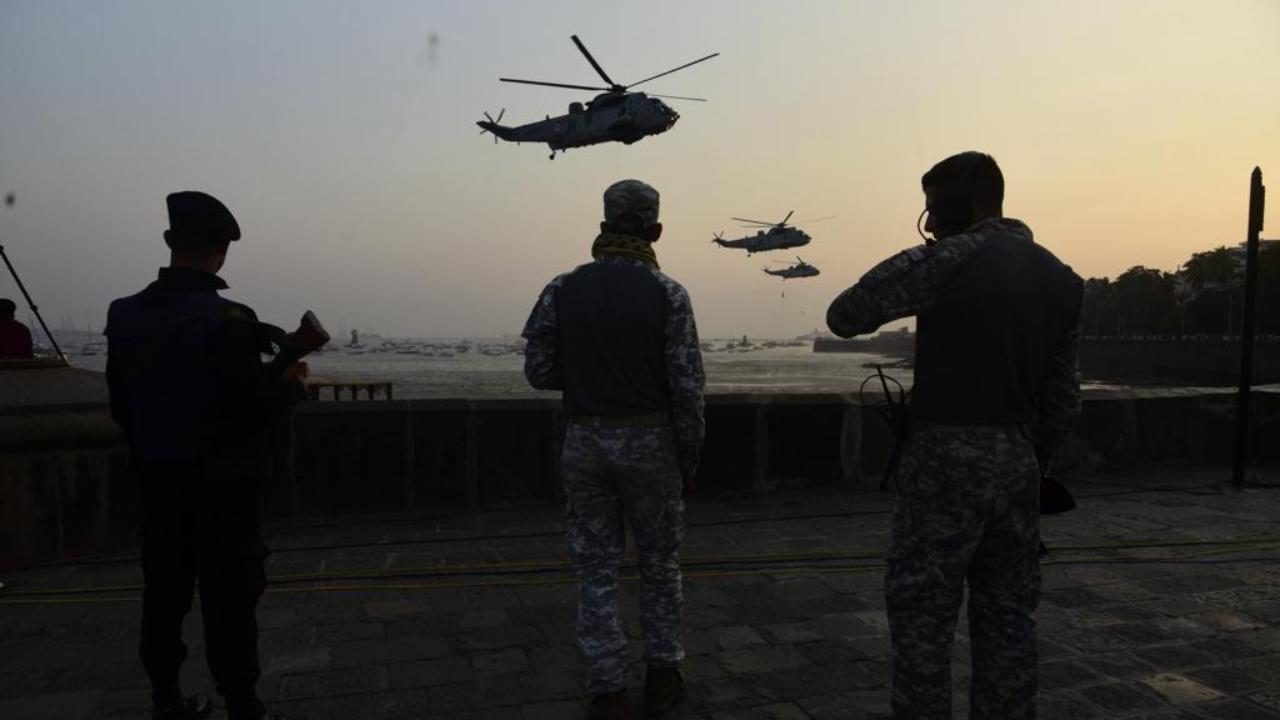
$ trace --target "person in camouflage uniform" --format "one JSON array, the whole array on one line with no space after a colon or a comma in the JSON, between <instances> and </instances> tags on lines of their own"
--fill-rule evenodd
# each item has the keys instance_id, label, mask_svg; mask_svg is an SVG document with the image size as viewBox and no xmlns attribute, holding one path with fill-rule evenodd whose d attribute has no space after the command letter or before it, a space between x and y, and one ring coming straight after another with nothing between
<instances>
[{"instance_id":1,"label":"person in camouflage uniform","mask_svg":"<svg viewBox=\"0 0 1280 720\"><path fill-rule=\"evenodd\" d=\"M871 332L890 320L918 316L915 381L910 404L912 423L896 473L896 497L886 583L886 604L892 638L892 703L896 718L951 718L951 659L954 631L967 580L973 675L970 696L971 718L1009 720L1035 718L1037 643L1033 613L1039 601L1039 471L1072 428L1080 408L1077 350L1082 280L1034 240L1026 224L1002 216L1003 177L991 156L970 151L941 161L922 178L929 229L937 238L887 258L834 300L826 316L830 329L842 338Z\"/></svg>"},{"instance_id":2,"label":"person in camouflage uniform","mask_svg":"<svg viewBox=\"0 0 1280 720\"><path fill-rule=\"evenodd\" d=\"M682 585L678 554L683 534L683 492L695 474L704 434L703 401L704 376L693 310L685 288L660 271L652 245L661 234L658 191L635 179L612 184L604 193L604 221L591 249L594 261L557 277L543 289L525 326L525 375L534 388L562 390L568 422L561 462L566 499L568 547L581 581L576 636L584 665L592 718L629 718L627 693L628 649L617 607L617 571L626 547L624 523L632 525L641 582L640 608L647 668L643 705L652 713L670 708L683 693L681 627Z\"/></svg>"}]
</instances>

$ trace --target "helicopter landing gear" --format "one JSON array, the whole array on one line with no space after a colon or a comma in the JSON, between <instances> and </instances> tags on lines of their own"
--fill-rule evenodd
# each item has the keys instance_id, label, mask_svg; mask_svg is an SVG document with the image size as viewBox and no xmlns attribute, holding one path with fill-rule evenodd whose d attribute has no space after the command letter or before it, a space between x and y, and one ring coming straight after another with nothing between
<instances>
[{"instance_id":1,"label":"helicopter landing gear","mask_svg":"<svg viewBox=\"0 0 1280 720\"><path fill-rule=\"evenodd\" d=\"M554 150L549 156L549 160L554 160L556 156L556 154Z\"/></svg>"}]
</instances>

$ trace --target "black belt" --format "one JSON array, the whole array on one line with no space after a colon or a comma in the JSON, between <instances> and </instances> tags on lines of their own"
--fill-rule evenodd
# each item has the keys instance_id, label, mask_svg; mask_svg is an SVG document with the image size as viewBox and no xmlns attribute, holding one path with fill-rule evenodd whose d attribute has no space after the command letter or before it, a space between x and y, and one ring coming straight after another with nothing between
<instances>
[{"instance_id":1,"label":"black belt","mask_svg":"<svg viewBox=\"0 0 1280 720\"><path fill-rule=\"evenodd\" d=\"M664 412L657 412L640 415L622 416L596 416L578 415L570 418L570 424L588 427L618 428L662 427L670 424L670 419L668 414Z\"/></svg>"}]
</instances>

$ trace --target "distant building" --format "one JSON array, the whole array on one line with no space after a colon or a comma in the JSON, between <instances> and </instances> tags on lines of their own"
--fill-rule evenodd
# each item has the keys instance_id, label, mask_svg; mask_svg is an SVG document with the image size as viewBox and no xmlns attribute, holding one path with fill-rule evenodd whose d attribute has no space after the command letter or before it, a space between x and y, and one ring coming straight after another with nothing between
<instances>
[{"instance_id":1,"label":"distant building","mask_svg":"<svg viewBox=\"0 0 1280 720\"><path fill-rule=\"evenodd\" d=\"M1239 262L1243 262L1245 258L1247 250L1247 242L1242 242L1230 249L1233 255ZM1259 238L1259 252L1270 247L1280 246L1280 239L1263 239Z\"/></svg>"},{"instance_id":2,"label":"distant building","mask_svg":"<svg viewBox=\"0 0 1280 720\"><path fill-rule=\"evenodd\" d=\"M1243 282L1243 276L1247 255L1247 242L1241 242L1238 244L1228 248L1235 265L1236 272L1240 273L1238 282ZM1280 245L1280 239L1263 239L1259 238L1259 253L1268 248Z\"/></svg>"}]
</instances>

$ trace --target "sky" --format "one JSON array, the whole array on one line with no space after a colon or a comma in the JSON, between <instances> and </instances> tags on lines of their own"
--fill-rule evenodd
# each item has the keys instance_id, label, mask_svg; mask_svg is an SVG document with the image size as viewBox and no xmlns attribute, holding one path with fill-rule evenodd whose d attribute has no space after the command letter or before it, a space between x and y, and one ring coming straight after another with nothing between
<instances>
[{"instance_id":1,"label":"sky","mask_svg":"<svg viewBox=\"0 0 1280 720\"><path fill-rule=\"evenodd\" d=\"M1280 1L1116 0L712 1L362 1L0 0L0 192L16 192L16 206L0 210L0 239L50 325L101 329L109 300L140 290L166 261L164 196L179 188L208 191L229 205L244 231L223 269L231 297L253 306L264 319L287 327L312 308L332 331L449 337L517 335L541 287L555 275L588 260L607 184L632 176L660 190L665 234L655 247L664 270L688 287L703 336L791 336L822 327L828 302L876 262L919 241L913 224L922 207L919 178L935 161L970 148L992 153L1006 174L1005 213L1028 222L1042 243L1084 276L1113 276L1136 264L1172 271L1193 252L1244 240L1249 172L1258 164L1280 189ZM549 162L545 146L496 144L473 125L486 110L515 125L560 113L592 93L500 83L502 75L590 85L599 80L568 38L577 33L614 80L635 81L715 51L722 56L644 86L645 91L709 98L707 103L669 101L682 116L672 130L629 146L610 144L573 150ZM740 232L731 215L777 220L794 208L796 219L837 216L806 227L814 239L807 248L753 256L709 244L714 231ZM822 268L819 277L784 282L760 272L767 262L798 256ZM1279 190L1266 214L1267 236L1280 236ZM0 276L0 296L18 296L13 280Z\"/></svg>"}]
</instances>

